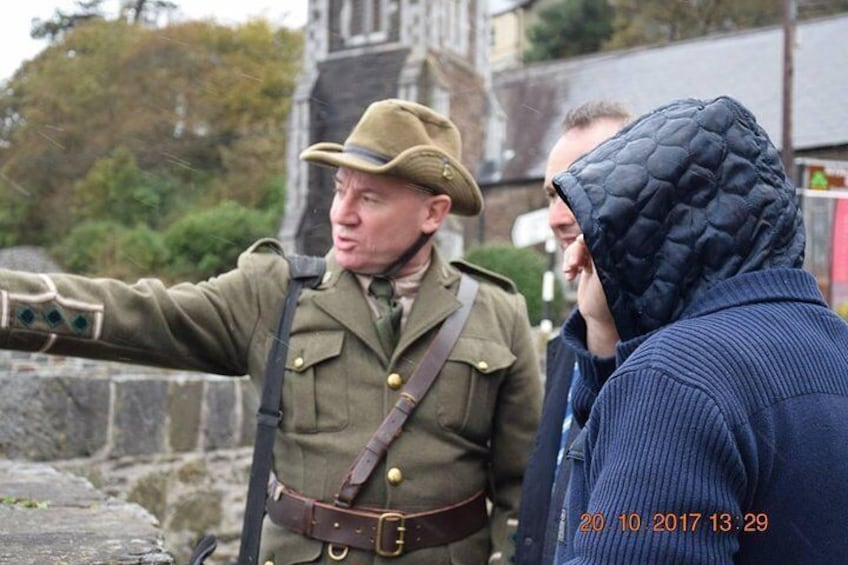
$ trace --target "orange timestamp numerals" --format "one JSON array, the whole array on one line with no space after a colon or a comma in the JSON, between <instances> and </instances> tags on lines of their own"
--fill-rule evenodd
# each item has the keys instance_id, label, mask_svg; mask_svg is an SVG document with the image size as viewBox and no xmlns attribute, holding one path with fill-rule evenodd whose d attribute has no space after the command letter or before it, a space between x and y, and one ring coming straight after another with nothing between
<instances>
[{"instance_id":1,"label":"orange timestamp numerals","mask_svg":"<svg viewBox=\"0 0 848 565\"><path fill-rule=\"evenodd\" d=\"M769 515L764 512L749 512L740 516L724 512L705 514L696 512L684 513L665 513L659 512L652 514L650 520L644 520L639 513L633 512L619 514L611 523L602 512L581 513L578 531L587 533L604 531L608 527L617 527L620 532L678 532L682 533L693 532L703 529L717 533L743 532L748 533L761 533L767 531L769 526Z\"/></svg>"}]
</instances>

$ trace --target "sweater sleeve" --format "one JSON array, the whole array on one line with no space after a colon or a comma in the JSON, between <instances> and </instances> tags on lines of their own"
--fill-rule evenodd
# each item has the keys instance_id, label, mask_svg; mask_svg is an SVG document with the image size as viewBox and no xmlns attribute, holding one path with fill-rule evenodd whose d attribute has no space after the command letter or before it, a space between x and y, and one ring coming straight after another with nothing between
<instances>
[{"instance_id":1,"label":"sweater sleeve","mask_svg":"<svg viewBox=\"0 0 848 565\"><path fill-rule=\"evenodd\" d=\"M603 384L610 376L616 368L617 361L615 356L605 357L596 356L589 352L586 343L586 323L579 310L575 309L564 324L560 337L564 346L575 352L575 359L580 374L580 378L573 390L574 397L572 401L575 419L581 427L585 426L596 397Z\"/></svg>"},{"instance_id":2,"label":"sweater sleeve","mask_svg":"<svg viewBox=\"0 0 848 565\"><path fill-rule=\"evenodd\" d=\"M574 533L573 564L632 563L732 563L739 546L738 540L745 486L745 472L737 442L720 409L707 392L679 379L654 370L640 370L615 374L597 397L588 426L585 482L589 501L578 524L568 524Z\"/></svg>"}]
</instances>

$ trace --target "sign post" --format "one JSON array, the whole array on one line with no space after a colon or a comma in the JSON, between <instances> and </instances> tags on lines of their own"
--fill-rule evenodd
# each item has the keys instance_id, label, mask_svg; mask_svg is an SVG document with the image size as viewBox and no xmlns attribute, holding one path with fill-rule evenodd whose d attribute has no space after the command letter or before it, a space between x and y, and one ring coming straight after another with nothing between
<instances>
[{"instance_id":1,"label":"sign post","mask_svg":"<svg viewBox=\"0 0 848 565\"><path fill-rule=\"evenodd\" d=\"M552 317L552 306L554 298L555 272L554 274L556 243L548 222L548 208L542 208L518 216L514 222L511 235L513 244L517 247L526 247L544 242L548 263L547 269L543 275L542 288L542 319L540 323L540 329L546 342L553 328Z\"/></svg>"}]
</instances>

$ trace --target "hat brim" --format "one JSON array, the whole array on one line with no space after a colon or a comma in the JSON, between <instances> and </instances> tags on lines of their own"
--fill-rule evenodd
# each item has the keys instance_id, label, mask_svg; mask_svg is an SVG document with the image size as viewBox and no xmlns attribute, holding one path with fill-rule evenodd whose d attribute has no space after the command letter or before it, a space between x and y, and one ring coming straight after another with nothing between
<instances>
[{"instance_id":1,"label":"hat brim","mask_svg":"<svg viewBox=\"0 0 848 565\"><path fill-rule=\"evenodd\" d=\"M343 167L372 174L394 176L451 196L451 213L463 216L476 216L482 210L483 204L481 193L474 179L463 165L434 145L420 145L408 148L387 162L370 158L357 152L346 152L343 145L330 142L322 142L311 146L300 154L300 159L320 165L335 167Z\"/></svg>"}]
</instances>

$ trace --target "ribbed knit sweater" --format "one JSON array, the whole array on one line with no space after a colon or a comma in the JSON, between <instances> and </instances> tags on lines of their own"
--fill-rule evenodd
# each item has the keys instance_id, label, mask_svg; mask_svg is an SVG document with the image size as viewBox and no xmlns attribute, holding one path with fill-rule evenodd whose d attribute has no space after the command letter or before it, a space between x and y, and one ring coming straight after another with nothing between
<instances>
[{"instance_id":1,"label":"ribbed knit sweater","mask_svg":"<svg viewBox=\"0 0 848 565\"><path fill-rule=\"evenodd\" d=\"M593 358L585 349L585 326L578 312L564 325L563 340L577 351L585 386L575 394L575 416L587 426L568 456L574 464L560 551L568 564L775 563L848 564L848 328L825 304L813 277L799 269L773 269L734 276L715 285L689 306L677 322L619 344L615 360Z\"/></svg>"}]
</instances>

